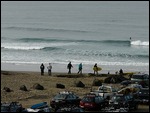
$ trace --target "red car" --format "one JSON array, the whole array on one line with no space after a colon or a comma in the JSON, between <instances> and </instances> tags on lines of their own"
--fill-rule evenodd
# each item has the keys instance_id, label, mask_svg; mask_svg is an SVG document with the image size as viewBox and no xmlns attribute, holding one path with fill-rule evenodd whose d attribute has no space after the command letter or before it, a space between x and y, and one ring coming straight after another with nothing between
<instances>
[{"instance_id":1,"label":"red car","mask_svg":"<svg viewBox=\"0 0 150 113\"><path fill-rule=\"evenodd\" d=\"M82 108L86 110L102 110L100 109L105 108L106 102L104 98L102 96L94 94L88 94L82 98L80 102L80 105L78 105Z\"/></svg>"}]
</instances>

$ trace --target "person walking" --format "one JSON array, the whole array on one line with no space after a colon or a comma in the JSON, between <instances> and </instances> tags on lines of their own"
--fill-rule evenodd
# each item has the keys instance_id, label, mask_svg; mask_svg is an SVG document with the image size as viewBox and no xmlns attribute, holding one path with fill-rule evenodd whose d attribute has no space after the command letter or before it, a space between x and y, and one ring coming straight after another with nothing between
<instances>
[{"instance_id":1,"label":"person walking","mask_svg":"<svg viewBox=\"0 0 150 113\"><path fill-rule=\"evenodd\" d=\"M50 62L48 68L47 66L48 71L48 75L51 76L51 74L52 66Z\"/></svg>"},{"instance_id":2,"label":"person walking","mask_svg":"<svg viewBox=\"0 0 150 113\"><path fill-rule=\"evenodd\" d=\"M69 64L67 66L68 70L69 68L68 74L71 74L71 68L73 68L72 64L71 63L70 61Z\"/></svg>"},{"instance_id":3,"label":"person walking","mask_svg":"<svg viewBox=\"0 0 150 113\"><path fill-rule=\"evenodd\" d=\"M78 72L79 75L79 73L82 74L82 63L80 63L78 67L79 71Z\"/></svg>"},{"instance_id":4,"label":"person walking","mask_svg":"<svg viewBox=\"0 0 150 113\"><path fill-rule=\"evenodd\" d=\"M98 74L98 70L97 63L95 63L94 68L94 76L96 71L97 76Z\"/></svg>"},{"instance_id":5,"label":"person walking","mask_svg":"<svg viewBox=\"0 0 150 113\"><path fill-rule=\"evenodd\" d=\"M44 75L44 71L45 67L43 63L42 63L40 67L41 71L41 75Z\"/></svg>"}]
</instances>

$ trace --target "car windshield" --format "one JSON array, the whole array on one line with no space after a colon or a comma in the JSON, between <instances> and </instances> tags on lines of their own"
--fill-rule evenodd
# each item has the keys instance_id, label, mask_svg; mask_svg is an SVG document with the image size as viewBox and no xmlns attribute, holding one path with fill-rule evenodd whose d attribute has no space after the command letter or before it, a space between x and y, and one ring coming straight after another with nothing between
<instances>
[{"instance_id":1,"label":"car windshield","mask_svg":"<svg viewBox=\"0 0 150 113\"><path fill-rule=\"evenodd\" d=\"M84 102L94 102L94 98L92 97L85 97L81 100Z\"/></svg>"},{"instance_id":2,"label":"car windshield","mask_svg":"<svg viewBox=\"0 0 150 113\"><path fill-rule=\"evenodd\" d=\"M113 99L115 101L123 101L123 97L121 96L114 96Z\"/></svg>"},{"instance_id":3,"label":"car windshield","mask_svg":"<svg viewBox=\"0 0 150 113\"><path fill-rule=\"evenodd\" d=\"M106 86L101 86L100 88L99 86L99 91L104 92L109 92L107 93L112 92L116 92L116 89L112 87L106 87L108 86L104 87Z\"/></svg>"},{"instance_id":4,"label":"car windshield","mask_svg":"<svg viewBox=\"0 0 150 113\"><path fill-rule=\"evenodd\" d=\"M53 98L56 99L65 99L67 95L65 94L58 94Z\"/></svg>"},{"instance_id":5,"label":"car windshield","mask_svg":"<svg viewBox=\"0 0 150 113\"><path fill-rule=\"evenodd\" d=\"M144 75L133 75L133 77L131 78L138 79L144 79Z\"/></svg>"}]
</instances>

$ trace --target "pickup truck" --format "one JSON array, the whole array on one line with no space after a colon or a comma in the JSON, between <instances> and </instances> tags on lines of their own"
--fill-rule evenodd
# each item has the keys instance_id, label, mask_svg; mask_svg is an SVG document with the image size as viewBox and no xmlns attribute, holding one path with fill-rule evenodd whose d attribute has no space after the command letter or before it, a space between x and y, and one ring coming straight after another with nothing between
<instances>
[{"instance_id":1,"label":"pickup truck","mask_svg":"<svg viewBox=\"0 0 150 113\"><path fill-rule=\"evenodd\" d=\"M92 93L102 96L106 99L106 98L111 99L111 97L117 93L117 91L114 87L105 85L101 85L103 86L98 87L98 90L95 90L90 93Z\"/></svg>"}]
</instances>

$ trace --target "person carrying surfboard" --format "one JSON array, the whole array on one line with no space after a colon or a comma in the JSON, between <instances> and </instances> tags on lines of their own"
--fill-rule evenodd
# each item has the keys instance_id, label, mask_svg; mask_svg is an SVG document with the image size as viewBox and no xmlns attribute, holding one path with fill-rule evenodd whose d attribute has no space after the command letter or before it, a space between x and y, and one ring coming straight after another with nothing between
<instances>
[{"instance_id":1,"label":"person carrying surfboard","mask_svg":"<svg viewBox=\"0 0 150 113\"><path fill-rule=\"evenodd\" d=\"M95 75L95 71L98 76L98 69L97 64L96 62L93 68L94 72L94 76Z\"/></svg>"},{"instance_id":2,"label":"person carrying surfboard","mask_svg":"<svg viewBox=\"0 0 150 113\"><path fill-rule=\"evenodd\" d=\"M97 66L97 64L96 62L93 68L94 72L94 76L96 72L97 76L98 75L98 71L101 71L102 69L102 68Z\"/></svg>"}]
</instances>

